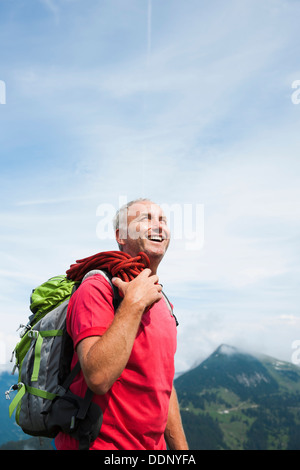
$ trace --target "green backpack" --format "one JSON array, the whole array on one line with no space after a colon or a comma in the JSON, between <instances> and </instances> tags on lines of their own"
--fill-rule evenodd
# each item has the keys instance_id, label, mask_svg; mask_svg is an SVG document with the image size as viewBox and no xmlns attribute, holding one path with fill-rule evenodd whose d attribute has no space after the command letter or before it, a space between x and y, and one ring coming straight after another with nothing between
<instances>
[{"instance_id":1,"label":"green backpack","mask_svg":"<svg viewBox=\"0 0 300 470\"><path fill-rule=\"evenodd\" d=\"M74 395L68 388L80 370L79 361L71 371L71 362L73 355L73 342L66 330L66 316L68 304L71 296L80 284L69 280L63 275L52 278L32 291L30 309L32 313L26 326L22 325L21 339L15 347L14 354L16 361L13 374L16 368L19 370L18 383L13 385L6 393L8 400L11 391L18 391L9 407L10 418L16 409L15 418L17 423L25 433L34 436L54 437L61 431L70 435L79 441L79 449L88 449L99 433L102 422L102 412L99 406L92 402L93 393L88 389L84 398ZM87 273L83 280L94 274L102 274L110 283L114 293L114 305L116 310L119 300L117 291L112 284L110 275L103 271L94 270Z\"/></svg>"}]
</instances>

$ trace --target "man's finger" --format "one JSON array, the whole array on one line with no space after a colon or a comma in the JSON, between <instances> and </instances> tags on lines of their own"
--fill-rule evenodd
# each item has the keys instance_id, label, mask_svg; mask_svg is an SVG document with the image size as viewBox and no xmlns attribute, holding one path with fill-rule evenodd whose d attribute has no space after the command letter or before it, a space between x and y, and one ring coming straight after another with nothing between
<instances>
[{"instance_id":1,"label":"man's finger","mask_svg":"<svg viewBox=\"0 0 300 470\"><path fill-rule=\"evenodd\" d=\"M115 277L114 276L111 280L114 285L119 288L121 288L123 284L125 284L127 283L123 281L119 278Z\"/></svg>"},{"instance_id":2,"label":"man's finger","mask_svg":"<svg viewBox=\"0 0 300 470\"><path fill-rule=\"evenodd\" d=\"M148 268L146 268L142 270L140 274L139 272L139 276L149 277L151 274L151 270Z\"/></svg>"}]
</instances>

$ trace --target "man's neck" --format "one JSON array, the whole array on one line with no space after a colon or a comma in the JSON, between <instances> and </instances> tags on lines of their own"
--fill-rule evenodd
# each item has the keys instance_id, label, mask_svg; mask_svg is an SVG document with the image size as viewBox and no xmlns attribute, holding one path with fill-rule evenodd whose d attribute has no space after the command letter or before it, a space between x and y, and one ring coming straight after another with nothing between
<instances>
[{"instance_id":1,"label":"man's neck","mask_svg":"<svg viewBox=\"0 0 300 470\"><path fill-rule=\"evenodd\" d=\"M149 257L149 255L148 255L150 263L150 265L149 267L152 273L153 274L157 274L158 267L160 263L162 258L160 257L156 259L153 257ZM138 255L138 253L134 253L130 252L124 250L124 252L128 253L130 256L134 257Z\"/></svg>"}]
</instances>

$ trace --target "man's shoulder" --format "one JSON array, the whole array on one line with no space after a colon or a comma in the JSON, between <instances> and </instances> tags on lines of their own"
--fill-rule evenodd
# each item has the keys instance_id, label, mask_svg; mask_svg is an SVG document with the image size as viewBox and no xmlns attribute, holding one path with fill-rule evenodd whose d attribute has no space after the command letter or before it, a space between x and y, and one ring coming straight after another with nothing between
<instances>
[{"instance_id":1,"label":"man's shoulder","mask_svg":"<svg viewBox=\"0 0 300 470\"><path fill-rule=\"evenodd\" d=\"M86 297L93 298L97 302L101 302L101 299L113 304L115 310L119 306L121 299L117 288L113 285L111 280L112 276L105 271L99 270L94 270L87 273L83 279L77 290L73 295L75 301L77 297Z\"/></svg>"},{"instance_id":2,"label":"man's shoulder","mask_svg":"<svg viewBox=\"0 0 300 470\"><path fill-rule=\"evenodd\" d=\"M97 286L105 285L109 285L112 289L113 285L111 281L112 277L111 274L103 270L99 270L95 269L96 270L89 271L84 277L81 283L82 286L85 283L90 283L87 285L91 285L91 283L93 283Z\"/></svg>"},{"instance_id":3,"label":"man's shoulder","mask_svg":"<svg viewBox=\"0 0 300 470\"><path fill-rule=\"evenodd\" d=\"M82 281L79 285L76 290L73 294L70 300L71 304L75 303L80 299L88 298L92 298L111 297L113 296L113 287L111 282L108 277L103 275L99 272L94 272L84 277Z\"/></svg>"}]
</instances>

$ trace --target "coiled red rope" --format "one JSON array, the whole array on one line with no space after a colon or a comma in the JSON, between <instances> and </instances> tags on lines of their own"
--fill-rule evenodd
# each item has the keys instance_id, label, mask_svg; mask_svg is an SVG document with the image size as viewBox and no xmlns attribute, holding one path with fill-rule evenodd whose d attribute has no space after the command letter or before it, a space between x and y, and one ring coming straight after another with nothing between
<instances>
[{"instance_id":1,"label":"coiled red rope","mask_svg":"<svg viewBox=\"0 0 300 470\"><path fill-rule=\"evenodd\" d=\"M101 252L95 255L76 261L76 263L72 264L66 272L67 278L73 281L81 281L88 272L95 269L104 270L108 271L113 277L117 277L126 282L133 280L136 276L146 268L149 268L150 264L149 258L145 253L141 252L135 257L131 257L129 254L119 251L109 251L107 252Z\"/></svg>"}]
</instances>

